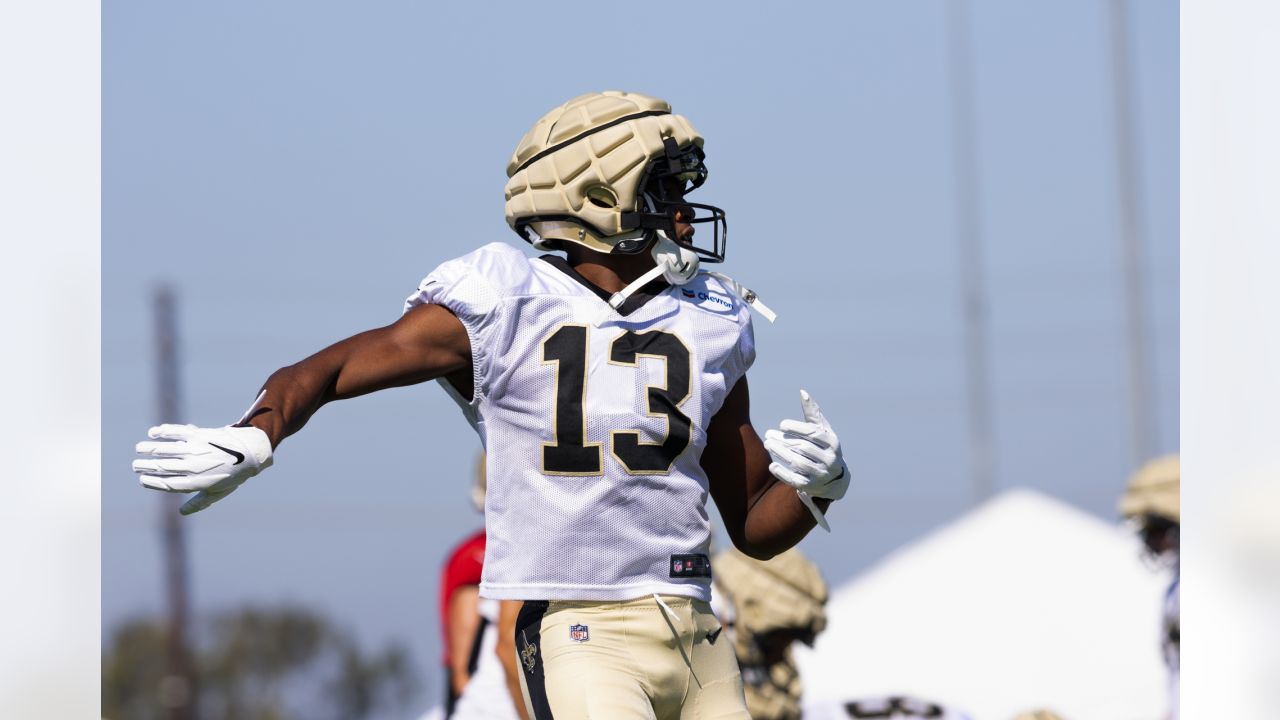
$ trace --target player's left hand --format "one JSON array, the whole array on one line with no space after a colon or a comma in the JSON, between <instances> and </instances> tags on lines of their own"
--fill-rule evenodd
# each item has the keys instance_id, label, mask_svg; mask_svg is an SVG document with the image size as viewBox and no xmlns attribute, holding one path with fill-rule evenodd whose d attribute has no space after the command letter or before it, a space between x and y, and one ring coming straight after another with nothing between
<instances>
[{"instance_id":1,"label":"player's left hand","mask_svg":"<svg viewBox=\"0 0 1280 720\"><path fill-rule=\"evenodd\" d=\"M770 472L780 480L806 495L836 500L843 497L849 485L849 474L842 457L839 439L817 404L806 391L801 390L801 399L804 421L783 420L777 429L766 431L764 445L773 460L769 467Z\"/></svg>"}]
</instances>

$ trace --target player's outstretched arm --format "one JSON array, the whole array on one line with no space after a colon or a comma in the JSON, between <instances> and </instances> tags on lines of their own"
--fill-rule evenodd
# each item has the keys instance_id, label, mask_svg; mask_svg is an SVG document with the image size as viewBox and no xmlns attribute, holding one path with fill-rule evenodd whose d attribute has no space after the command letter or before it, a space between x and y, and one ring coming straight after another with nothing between
<instances>
[{"instance_id":1,"label":"player's outstretched arm","mask_svg":"<svg viewBox=\"0 0 1280 720\"><path fill-rule=\"evenodd\" d=\"M469 340L463 325L449 310L437 305L421 305L411 309L393 324L358 334L334 344L295 364L279 369L269 377L262 389L262 395L245 422L266 432L273 449L286 437L297 432L322 405L331 401L355 397L388 388L410 385L444 377L448 377L465 396L471 393L471 352Z\"/></svg>"},{"instance_id":2,"label":"player's outstretched arm","mask_svg":"<svg viewBox=\"0 0 1280 720\"><path fill-rule=\"evenodd\" d=\"M151 441L139 443L134 468L144 486L161 491L197 493L180 508L183 515L199 511L234 491L241 484L272 464L272 451L284 438L298 431L321 406L331 401L438 378L448 378L464 396L471 392L471 351L468 336L461 322L447 308L424 304L408 311L394 324L355 335L270 375L253 407L236 426L202 428L191 425L162 425L150 429Z\"/></svg>"},{"instance_id":3,"label":"player's outstretched arm","mask_svg":"<svg viewBox=\"0 0 1280 720\"><path fill-rule=\"evenodd\" d=\"M708 443L703 453L701 463L708 476L711 492L731 540L739 550L756 559L765 560L794 546L814 527L816 520L797 493L794 480L818 479L822 489L814 493L813 503L824 513L832 499L838 499L848 481L834 433L828 438L810 426L810 399L805 400L806 421L783 421L780 429L767 433L778 452L771 452L752 426L749 415L749 391L745 376L737 383L708 427ZM843 486L836 478L840 493L829 492L834 465L845 479ZM773 439L776 432L778 438L795 442L794 446L781 446ZM813 404L812 411L820 418L820 412Z\"/></svg>"}]
</instances>

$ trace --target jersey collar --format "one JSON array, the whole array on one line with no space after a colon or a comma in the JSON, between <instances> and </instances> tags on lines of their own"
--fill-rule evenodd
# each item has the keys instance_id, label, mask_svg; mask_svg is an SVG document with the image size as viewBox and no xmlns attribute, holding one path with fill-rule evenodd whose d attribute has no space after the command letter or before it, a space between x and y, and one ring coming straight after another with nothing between
<instances>
[{"instance_id":1,"label":"jersey collar","mask_svg":"<svg viewBox=\"0 0 1280 720\"><path fill-rule=\"evenodd\" d=\"M651 300L671 287L663 278L658 278L642 287L631 295L625 301L616 311L620 316L627 317ZM561 256L549 254L538 256L538 258L559 270L572 279L582 285L607 304L610 298L610 294L597 286L579 273Z\"/></svg>"}]
</instances>

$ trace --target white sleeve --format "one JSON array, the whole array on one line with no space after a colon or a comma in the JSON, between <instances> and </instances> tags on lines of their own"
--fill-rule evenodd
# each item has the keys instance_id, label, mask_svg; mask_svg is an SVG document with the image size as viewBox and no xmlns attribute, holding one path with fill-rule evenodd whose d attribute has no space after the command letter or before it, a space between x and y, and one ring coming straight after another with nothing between
<instances>
[{"instance_id":1,"label":"white sleeve","mask_svg":"<svg viewBox=\"0 0 1280 720\"><path fill-rule=\"evenodd\" d=\"M755 361L756 355L756 351L752 319L752 316L748 310L745 315L745 322L741 332L739 344L739 353L741 365L741 374L745 375Z\"/></svg>"},{"instance_id":2,"label":"white sleeve","mask_svg":"<svg viewBox=\"0 0 1280 720\"><path fill-rule=\"evenodd\" d=\"M489 367L490 353L495 346L489 339L500 322L501 296L470 261L471 255L443 263L424 278L416 291L407 298L403 309L405 313L417 305L434 304L447 308L461 321L468 335L471 349L473 368L473 387L478 398Z\"/></svg>"},{"instance_id":3,"label":"white sleeve","mask_svg":"<svg viewBox=\"0 0 1280 720\"><path fill-rule=\"evenodd\" d=\"M462 323L468 335L472 352L474 397L466 400L473 402L482 397L494 355L509 344L502 337L510 330L503 327L510 322L506 299L526 292L531 275L529 261L523 252L505 243L494 242L486 245L466 255L443 263L424 278L417 290L406 299L403 313L421 304L435 304L449 309Z\"/></svg>"},{"instance_id":4,"label":"white sleeve","mask_svg":"<svg viewBox=\"0 0 1280 720\"><path fill-rule=\"evenodd\" d=\"M738 341L725 366L726 382L726 388L731 389L742 379L753 364L756 356L752 318L749 310L743 305L738 326L739 334Z\"/></svg>"},{"instance_id":5,"label":"white sleeve","mask_svg":"<svg viewBox=\"0 0 1280 720\"><path fill-rule=\"evenodd\" d=\"M706 283L706 291L733 299L733 313L714 312L710 313L720 318L733 323L733 329L729 332L737 332L737 337L733 350L721 361L727 389L732 389L747 372L754 363L756 355L753 326L753 318L750 306L741 300L737 291L725 283L728 278L704 273L698 276Z\"/></svg>"}]
</instances>

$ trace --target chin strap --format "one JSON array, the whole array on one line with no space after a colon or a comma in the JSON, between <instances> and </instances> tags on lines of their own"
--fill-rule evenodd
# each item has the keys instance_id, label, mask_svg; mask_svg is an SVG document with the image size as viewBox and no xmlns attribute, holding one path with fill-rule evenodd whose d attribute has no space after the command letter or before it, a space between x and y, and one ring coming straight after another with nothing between
<instances>
[{"instance_id":1,"label":"chin strap","mask_svg":"<svg viewBox=\"0 0 1280 720\"><path fill-rule=\"evenodd\" d=\"M639 277L620 291L613 294L608 301L609 306L615 310L621 307L624 302L633 294L642 287L655 279L659 276L664 274L666 269L661 265L657 265Z\"/></svg>"},{"instance_id":2,"label":"chin strap","mask_svg":"<svg viewBox=\"0 0 1280 720\"><path fill-rule=\"evenodd\" d=\"M642 287L661 276L671 285L678 286L686 284L698 274L700 260L697 254L671 240L664 231L659 230L651 253L655 261L655 266L609 298L608 305L615 311L621 307L627 299ZM716 278L733 290L743 302L757 311L771 323L776 320L776 314L759 299L756 293L723 274L716 272L705 273ZM608 314L605 310L597 318L594 324L598 326L607 319Z\"/></svg>"},{"instance_id":3,"label":"chin strap","mask_svg":"<svg viewBox=\"0 0 1280 720\"><path fill-rule=\"evenodd\" d=\"M669 238L664 231L659 230L657 240L651 251L656 266L643 274L620 291L611 296L608 303L614 310L620 308L627 298L644 286L662 275L672 286L684 285L696 275L699 265L699 257L692 251L677 244Z\"/></svg>"}]
</instances>

